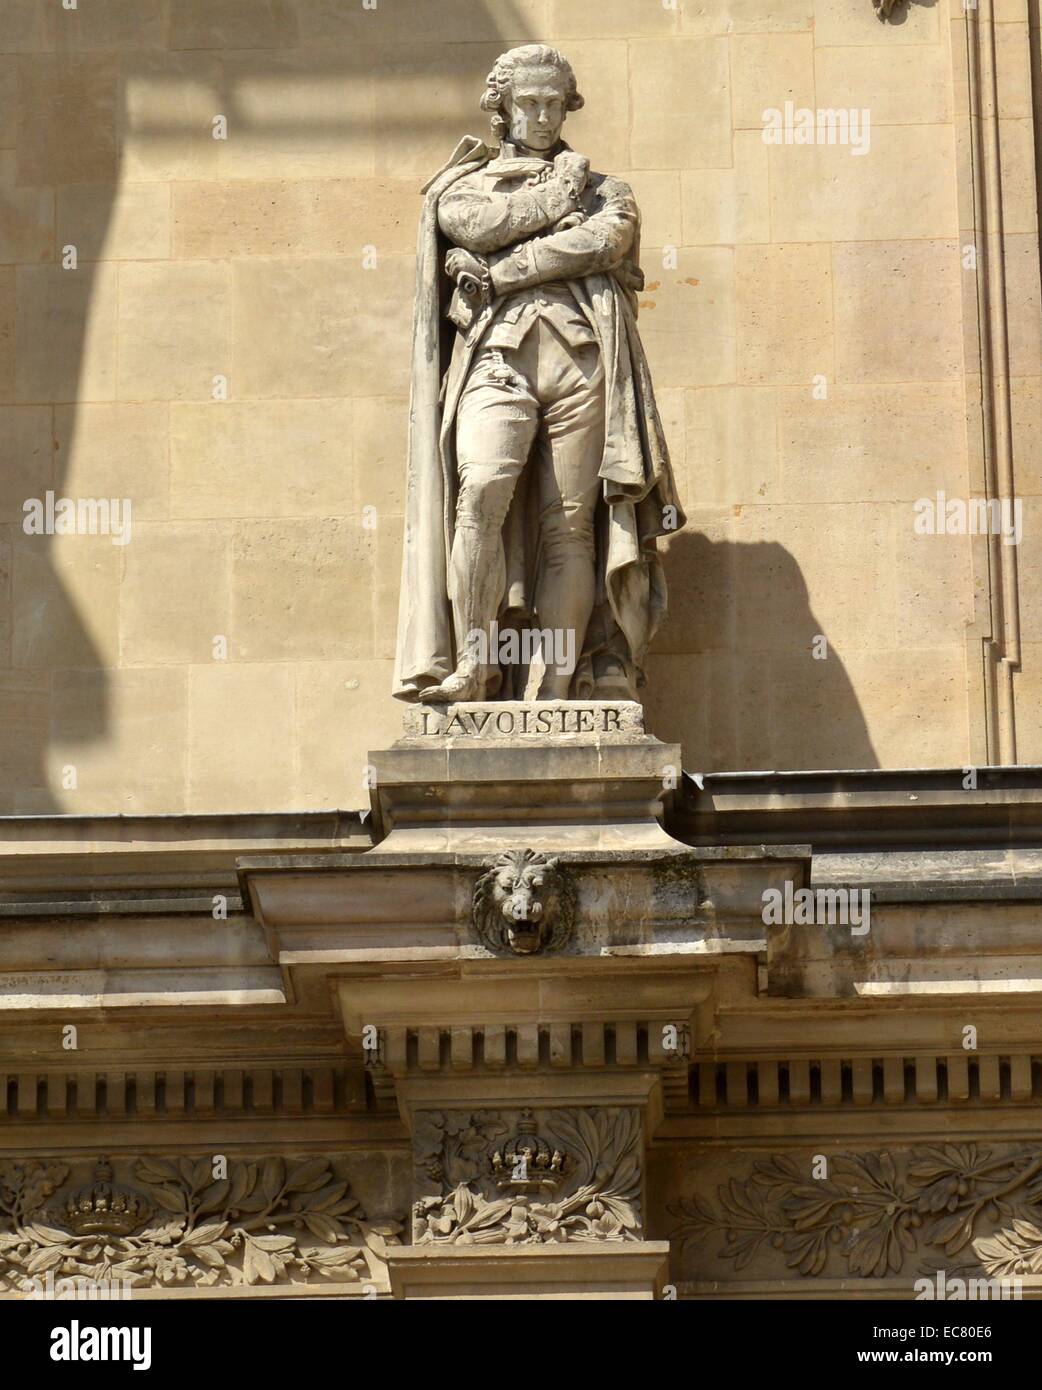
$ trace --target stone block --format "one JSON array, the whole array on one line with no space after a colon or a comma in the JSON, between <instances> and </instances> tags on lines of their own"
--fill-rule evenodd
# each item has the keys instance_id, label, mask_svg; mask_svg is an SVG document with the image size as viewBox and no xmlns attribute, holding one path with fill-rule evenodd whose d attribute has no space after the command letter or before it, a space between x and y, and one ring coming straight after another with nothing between
<instances>
[{"instance_id":1,"label":"stone block","mask_svg":"<svg viewBox=\"0 0 1042 1390\"><path fill-rule=\"evenodd\" d=\"M82 266L73 272L56 265L19 267L17 273L17 345L16 378L17 400L28 402L110 401L115 394L117 283L114 266Z\"/></svg>"},{"instance_id":2,"label":"stone block","mask_svg":"<svg viewBox=\"0 0 1042 1390\"><path fill-rule=\"evenodd\" d=\"M957 646L974 619L973 566L971 556L973 542L970 537L950 535L928 536L917 534L914 529L915 512L912 504L905 502L891 506L893 534L894 596L895 603L892 644L903 649L928 650L934 646Z\"/></svg>"},{"instance_id":3,"label":"stone block","mask_svg":"<svg viewBox=\"0 0 1042 1390\"><path fill-rule=\"evenodd\" d=\"M732 166L731 137L732 128L730 79L727 41L719 38L636 39L630 43L631 67L630 89L632 110L631 161L632 168L670 169L725 168Z\"/></svg>"},{"instance_id":4,"label":"stone block","mask_svg":"<svg viewBox=\"0 0 1042 1390\"><path fill-rule=\"evenodd\" d=\"M1035 201L1036 190L1034 157L1035 153L1033 125L1030 120L999 120L998 124L1002 178L1002 209L1004 230L1008 235L1017 234L1036 235L1038 228L1038 219Z\"/></svg>"},{"instance_id":5,"label":"stone block","mask_svg":"<svg viewBox=\"0 0 1042 1390\"><path fill-rule=\"evenodd\" d=\"M354 449L353 456L354 508L362 513L369 505L376 508L375 522L378 528L388 516L396 516L404 513L405 497L408 419L409 405L407 397L371 396L354 398L352 436Z\"/></svg>"},{"instance_id":6,"label":"stone block","mask_svg":"<svg viewBox=\"0 0 1042 1390\"><path fill-rule=\"evenodd\" d=\"M322 48L393 42L425 42L433 48L458 48L465 43L500 43L500 50L547 34L547 0L513 0L508 8L472 0L439 0L435 7L426 0L397 0L393 6L382 2L372 10L344 3L340 0L297 0L300 43Z\"/></svg>"},{"instance_id":7,"label":"stone block","mask_svg":"<svg viewBox=\"0 0 1042 1390\"><path fill-rule=\"evenodd\" d=\"M12 664L34 670L72 666L92 668L118 665L120 547L113 545L110 537L98 535L40 536L19 535L14 542Z\"/></svg>"},{"instance_id":8,"label":"stone block","mask_svg":"<svg viewBox=\"0 0 1042 1390\"><path fill-rule=\"evenodd\" d=\"M182 522L142 523L134 528L133 540L126 548L121 593L120 626L120 659L123 666L160 666L170 664L200 664L214 658L214 638L224 636L230 651L234 638L230 618L230 585L231 553L229 528L211 520L195 524Z\"/></svg>"},{"instance_id":9,"label":"stone block","mask_svg":"<svg viewBox=\"0 0 1042 1390\"><path fill-rule=\"evenodd\" d=\"M50 804L45 767L49 728L49 679L45 673L16 670L0 670L0 801L7 814L29 809L42 810Z\"/></svg>"},{"instance_id":10,"label":"stone block","mask_svg":"<svg viewBox=\"0 0 1042 1390\"><path fill-rule=\"evenodd\" d=\"M174 671L165 666L161 669L111 670L56 670L52 677L49 764L51 781L67 813L175 813L184 810L188 721L186 670ZM62 790L62 767L75 767L77 788Z\"/></svg>"},{"instance_id":11,"label":"stone block","mask_svg":"<svg viewBox=\"0 0 1042 1390\"><path fill-rule=\"evenodd\" d=\"M836 48L817 47L814 56L816 106L826 109L868 109L873 138L878 127L944 123L951 119L950 93L951 79L950 58L941 44L912 46L879 42L878 46L845 44ZM880 28L879 38L889 40L894 30Z\"/></svg>"},{"instance_id":12,"label":"stone block","mask_svg":"<svg viewBox=\"0 0 1042 1390\"><path fill-rule=\"evenodd\" d=\"M174 253L177 258L202 259L260 256L322 257L343 256L362 261L364 247L372 247L379 256L413 254L416 242L416 223L421 203L418 179L379 178L351 179L299 179L260 182L220 181L179 183L172 185Z\"/></svg>"},{"instance_id":13,"label":"stone block","mask_svg":"<svg viewBox=\"0 0 1042 1390\"><path fill-rule=\"evenodd\" d=\"M201 50L257 50L295 47L298 35L295 0L268 0L259 7L250 0L171 0L169 20L169 45L172 49Z\"/></svg>"},{"instance_id":14,"label":"stone block","mask_svg":"<svg viewBox=\"0 0 1042 1390\"><path fill-rule=\"evenodd\" d=\"M343 516L355 510L354 405L350 400L313 400L242 402L230 400L224 402L176 403L171 407L171 478L170 503L172 515L185 518L318 517ZM404 454L393 462L401 469Z\"/></svg>"},{"instance_id":15,"label":"stone block","mask_svg":"<svg viewBox=\"0 0 1042 1390\"><path fill-rule=\"evenodd\" d=\"M638 170L620 175L631 186L641 212L641 238L644 245L655 247L680 247L685 241L682 213L680 174L676 171ZM644 263L645 273L655 273L657 267ZM695 237L687 240L697 242L703 239Z\"/></svg>"},{"instance_id":16,"label":"stone block","mask_svg":"<svg viewBox=\"0 0 1042 1390\"><path fill-rule=\"evenodd\" d=\"M371 598L373 642L372 656L393 659L396 655L399 600L401 585L404 521L403 517L387 514L381 520L378 513L375 518L363 516L363 524L375 522L371 535L372 551Z\"/></svg>"},{"instance_id":17,"label":"stone block","mask_svg":"<svg viewBox=\"0 0 1042 1390\"><path fill-rule=\"evenodd\" d=\"M549 41L564 46L566 41L575 38L594 38L626 40L647 36L657 37L677 33L680 24L679 7L668 8L660 3L634 5L630 0L603 0L594 7L585 0L549 0Z\"/></svg>"},{"instance_id":18,"label":"stone block","mask_svg":"<svg viewBox=\"0 0 1042 1390\"><path fill-rule=\"evenodd\" d=\"M1009 235L1004 238L1004 266L1006 281L1006 298L1009 309L1008 327L1009 343L1009 372L1012 377L1038 376L1042 369L1042 298L1041 293L1037 235Z\"/></svg>"},{"instance_id":19,"label":"stone block","mask_svg":"<svg viewBox=\"0 0 1042 1390\"><path fill-rule=\"evenodd\" d=\"M788 502L810 504L841 501L910 502L941 489L958 496L967 486L964 427L961 417L961 389L958 383L930 382L873 386L829 386L826 399L817 399L809 388L791 388L778 391L778 442L782 496Z\"/></svg>"},{"instance_id":20,"label":"stone block","mask_svg":"<svg viewBox=\"0 0 1042 1390\"><path fill-rule=\"evenodd\" d=\"M682 33L694 35L789 32L811 31L814 21L814 0L686 0L679 8Z\"/></svg>"},{"instance_id":21,"label":"stone block","mask_svg":"<svg viewBox=\"0 0 1042 1390\"><path fill-rule=\"evenodd\" d=\"M677 269L658 270L654 267L662 264L662 249L653 247L643 254L647 278L644 292L640 297L640 330L657 387L684 387L724 384L735 380L734 295L734 252L726 247L684 248L679 251Z\"/></svg>"},{"instance_id":22,"label":"stone block","mask_svg":"<svg viewBox=\"0 0 1042 1390\"><path fill-rule=\"evenodd\" d=\"M15 268L11 266L0 266L0 402L13 400L15 395L15 350L16 294Z\"/></svg>"},{"instance_id":23,"label":"stone block","mask_svg":"<svg viewBox=\"0 0 1042 1390\"><path fill-rule=\"evenodd\" d=\"M123 176L130 181L198 179L217 176L222 166L222 153L228 142L213 139L213 117L230 113L222 109L227 104L220 60L214 54L161 52L136 55L123 80L123 112L120 136L120 150Z\"/></svg>"},{"instance_id":24,"label":"stone block","mask_svg":"<svg viewBox=\"0 0 1042 1390\"><path fill-rule=\"evenodd\" d=\"M60 494L76 497L130 498L132 526L138 521L166 516L169 511L169 487L168 406L162 402L138 404L102 403L59 406L54 410L55 478Z\"/></svg>"},{"instance_id":25,"label":"stone block","mask_svg":"<svg viewBox=\"0 0 1042 1390\"><path fill-rule=\"evenodd\" d=\"M232 660L244 662L310 660L370 657L373 647L372 587L373 533L363 529L357 519L245 521L236 526L233 544L231 642Z\"/></svg>"},{"instance_id":26,"label":"stone block","mask_svg":"<svg viewBox=\"0 0 1042 1390\"><path fill-rule=\"evenodd\" d=\"M0 53L37 53L45 51L49 46L45 25L46 10L37 0L7 0L4 9L4 21L0 36Z\"/></svg>"},{"instance_id":27,"label":"stone block","mask_svg":"<svg viewBox=\"0 0 1042 1390\"><path fill-rule=\"evenodd\" d=\"M691 506L703 509L778 500L780 495L778 394L773 387L723 386L685 391L685 449L690 462L682 495Z\"/></svg>"},{"instance_id":28,"label":"stone block","mask_svg":"<svg viewBox=\"0 0 1042 1390\"><path fill-rule=\"evenodd\" d=\"M1038 377L1022 377L1010 381L1011 414L1016 465L1016 484L1019 494L1027 496L1042 496L1042 380Z\"/></svg>"},{"instance_id":29,"label":"stone block","mask_svg":"<svg viewBox=\"0 0 1042 1390\"><path fill-rule=\"evenodd\" d=\"M123 183L116 185L73 185L59 189L57 197L57 246L75 245L79 260L147 260L166 259L170 253L170 189L162 183Z\"/></svg>"},{"instance_id":30,"label":"stone block","mask_svg":"<svg viewBox=\"0 0 1042 1390\"><path fill-rule=\"evenodd\" d=\"M224 92L235 98L214 109L228 118L228 140L217 141L221 177L233 179L275 179L324 175L335 177L370 175L376 172L374 113L375 74L384 74L381 60L364 50L316 62L314 51L274 49L266 52L262 63L253 52L226 50L220 58ZM454 146L453 141L433 167L440 167ZM384 109L394 110L392 101Z\"/></svg>"},{"instance_id":31,"label":"stone block","mask_svg":"<svg viewBox=\"0 0 1042 1390\"><path fill-rule=\"evenodd\" d=\"M786 242L857 242L892 239L895 227L911 238L956 237L958 228L952 131L945 125L871 127L868 153L857 155L851 145L770 146L770 217L773 239Z\"/></svg>"},{"instance_id":32,"label":"stone block","mask_svg":"<svg viewBox=\"0 0 1042 1390\"><path fill-rule=\"evenodd\" d=\"M739 130L734 133L734 163L732 168L685 171L682 176L683 238L686 245L731 244L742 242L765 243L771 241L768 172L768 147L763 141L761 132Z\"/></svg>"},{"instance_id":33,"label":"stone block","mask_svg":"<svg viewBox=\"0 0 1042 1390\"><path fill-rule=\"evenodd\" d=\"M735 130L763 131L764 111L772 108L783 112L787 101L797 108L815 108L813 37L810 33L758 34L736 34L730 39L733 121Z\"/></svg>"},{"instance_id":34,"label":"stone block","mask_svg":"<svg viewBox=\"0 0 1042 1390\"><path fill-rule=\"evenodd\" d=\"M914 650L843 651L843 658L865 724L871 737L880 767L960 767L966 765L969 754L967 719L965 650L960 637L959 644Z\"/></svg>"},{"instance_id":35,"label":"stone block","mask_svg":"<svg viewBox=\"0 0 1042 1390\"><path fill-rule=\"evenodd\" d=\"M216 375L227 377L231 394L235 391L230 352L230 268L219 263L156 263L124 263L119 269L119 397L125 400L211 400Z\"/></svg>"},{"instance_id":36,"label":"stone block","mask_svg":"<svg viewBox=\"0 0 1042 1390\"><path fill-rule=\"evenodd\" d=\"M296 804L309 808L368 809L370 802L369 749L395 740L401 728L402 706L389 695L393 679L393 660L306 661L296 665L296 735L299 765Z\"/></svg>"},{"instance_id":37,"label":"stone block","mask_svg":"<svg viewBox=\"0 0 1042 1390\"><path fill-rule=\"evenodd\" d=\"M293 805L295 752L293 739L295 672L289 664L213 664L189 669L188 810L203 812L291 809Z\"/></svg>"},{"instance_id":38,"label":"stone block","mask_svg":"<svg viewBox=\"0 0 1042 1390\"><path fill-rule=\"evenodd\" d=\"M53 482L53 450L50 409L40 406L0 406L0 517L14 522L17 533L21 533L25 513L23 503L30 498L42 499Z\"/></svg>"},{"instance_id":39,"label":"stone block","mask_svg":"<svg viewBox=\"0 0 1042 1390\"><path fill-rule=\"evenodd\" d=\"M14 149L17 137L17 75L19 59L13 56L0 56L0 149Z\"/></svg>"},{"instance_id":40,"label":"stone block","mask_svg":"<svg viewBox=\"0 0 1042 1390\"><path fill-rule=\"evenodd\" d=\"M960 276L961 264L956 242L944 240L839 243L832 252L835 289L837 379L842 382L899 381L938 381L952 378L960 374L962 361Z\"/></svg>"},{"instance_id":41,"label":"stone block","mask_svg":"<svg viewBox=\"0 0 1042 1390\"><path fill-rule=\"evenodd\" d=\"M116 130L118 75L117 59L110 54L81 57L41 57L20 64L18 72L18 142L17 183L24 185L52 185L114 182L117 172L117 143Z\"/></svg>"},{"instance_id":42,"label":"stone block","mask_svg":"<svg viewBox=\"0 0 1042 1390\"><path fill-rule=\"evenodd\" d=\"M409 353L402 350L411 334L413 287L413 260L402 257L386 257L372 271L363 269L360 260L330 259L295 261L237 262L233 267L233 341L236 371L232 394L237 398L266 398L343 397L347 381L356 395L405 395L408 391Z\"/></svg>"},{"instance_id":43,"label":"stone block","mask_svg":"<svg viewBox=\"0 0 1042 1390\"><path fill-rule=\"evenodd\" d=\"M767 246L743 246L736 249L737 357L739 382L766 384L810 384L813 377L822 374L831 379L833 371L833 316L832 271L828 246L799 243Z\"/></svg>"},{"instance_id":44,"label":"stone block","mask_svg":"<svg viewBox=\"0 0 1042 1390\"><path fill-rule=\"evenodd\" d=\"M940 20L944 7L910 5L903 13L903 23L883 25L874 6L865 7L856 0L814 0L814 38L817 47L879 46L885 37L891 47L904 44L919 45L936 44L940 37Z\"/></svg>"},{"instance_id":45,"label":"stone block","mask_svg":"<svg viewBox=\"0 0 1042 1390\"><path fill-rule=\"evenodd\" d=\"M24 189L15 185L15 155L13 151L1 151L0 156L0 263L44 262L52 259L54 244L54 195L52 191L31 186Z\"/></svg>"}]
</instances>

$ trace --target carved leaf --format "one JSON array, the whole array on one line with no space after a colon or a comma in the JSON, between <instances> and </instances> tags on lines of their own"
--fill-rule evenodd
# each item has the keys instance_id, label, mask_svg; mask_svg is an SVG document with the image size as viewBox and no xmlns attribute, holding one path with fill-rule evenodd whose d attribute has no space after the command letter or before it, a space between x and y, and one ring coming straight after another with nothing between
<instances>
[{"instance_id":1,"label":"carved leaf","mask_svg":"<svg viewBox=\"0 0 1042 1390\"><path fill-rule=\"evenodd\" d=\"M372 1230L367 1230L364 1235L365 1246L382 1260L386 1259L386 1242L383 1236Z\"/></svg>"},{"instance_id":2,"label":"carved leaf","mask_svg":"<svg viewBox=\"0 0 1042 1390\"><path fill-rule=\"evenodd\" d=\"M347 1273L352 1263L360 1258L362 1252L358 1246L340 1246L335 1249L326 1250L317 1248L309 1248L301 1252L302 1257L309 1264L321 1272Z\"/></svg>"},{"instance_id":3,"label":"carved leaf","mask_svg":"<svg viewBox=\"0 0 1042 1390\"><path fill-rule=\"evenodd\" d=\"M31 1255L26 1264L26 1271L31 1274L48 1269L62 1262L70 1252L65 1246L47 1245Z\"/></svg>"},{"instance_id":4,"label":"carved leaf","mask_svg":"<svg viewBox=\"0 0 1042 1390\"><path fill-rule=\"evenodd\" d=\"M293 1171L286 1180L286 1190L292 1192L310 1192L322 1187L328 1182L329 1174L329 1163L327 1159L316 1158L306 1162Z\"/></svg>"},{"instance_id":5,"label":"carved leaf","mask_svg":"<svg viewBox=\"0 0 1042 1390\"><path fill-rule=\"evenodd\" d=\"M348 1186L347 1182L338 1182L322 1188L310 1195L307 1201L302 1204L308 1211L328 1211L334 1207L338 1210L347 1210L358 1205L357 1200L351 1197L346 1205L340 1200L347 1191Z\"/></svg>"},{"instance_id":6,"label":"carved leaf","mask_svg":"<svg viewBox=\"0 0 1042 1390\"><path fill-rule=\"evenodd\" d=\"M281 1158L274 1157L267 1160L264 1164L261 1175L261 1190L268 1204L274 1200L283 1186L285 1175L285 1166Z\"/></svg>"},{"instance_id":7,"label":"carved leaf","mask_svg":"<svg viewBox=\"0 0 1042 1390\"><path fill-rule=\"evenodd\" d=\"M789 1257L786 1262L789 1267L798 1269L800 1273L809 1276L820 1274L826 1264L828 1256L827 1232L818 1231L790 1235L785 1237L784 1247Z\"/></svg>"},{"instance_id":8,"label":"carved leaf","mask_svg":"<svg viewBox=\"0 0 1042 1390\"><path fill-rule=\"evenodd\" d=\"M150 1195L156 1203L165 1210L176 1213L182 1213L186 1210L184 1193L180 1190L167 1187L152 1187L150 1191Z\"/></svg>"},{"instance_id":9,"label":"carved leaf","mask_svg":"<svg viewBox=\"0 0 1042 1390\"><path fill-rule=\"evenodd\" d=\"M275 1266L270 1255L248 1238L245 1243L243 1263L243 1276L246 1283L251 1285L259 1280L268 1283L274 1282L275 1276Z\"/></svg>"},{"instance_id":10,"label":"carved leaf","mask_svg":"<svg viewBox=\"0 0 1042 1390\"><path fill-rule=\"evenodd\" d=\"M304 1223L313 1235L330 1245L336 1244L339 1234L339 1229L333 1220L321 1213L308 1211L304 1215Z\"/></svg>"},{"instance_id":11,"label":"carved leaf","mask_svg":"<svg viewBox=\"0 0 1042 1390\"><path fill-rule=\"evenodd\" d=\"M267 1251L280 1252L292 1249L295 1245L295 1239L291 1236L273 1234L269 1235L256 1235L251 1233L247 1238L251 1244Z\"/></svg>"},{"instance_id":12,"label":"carved leaf","mask_svg":"<svg viewBox=\"0 0 1042 1390\"><path fill-rule=\"evenodd\" d=\"M238 1207L242 1199L248 1195L256 1178L256 1172L255 1168L251 1171L252 1164L238 1163L233 1168L228 1196L228 1207L233 1208Z\"/></svg>"},{"instance_id":13,"label":"carved leaf","mask_svg":"<svg viewBox=\"0 0 1042 1390\"><path fill-rule=\"evenodd\" d=\"M204 1246L217 1240L227 1228L228 1222L212 1223L197 1228L184 1237L181 1244L193 1248Z\"/></svg>"},{"instance_id":14,"label":"carved leaf","mask_svg":"<svg viewBox=\"0 0 1042 1390\"><path fill-rule=\"evenodd\" d=\"M207 1214L221 1209L230 1190L230 1183L228 1179L221 1179L213 1184L204 1194L196 1210L198 1214Z\"/></svg>"},{"instance_id":15,"label":"carved leaf","mask_svg":"<svg viewBox=\"0 0 1042 1390\"><path fill-rule=\"evenodd\" d=\"M138 1159L134 1169L138 1178L148 1183L178 1183L180 1179L179 1173L174 1164L155 1157L151 1156Z\"/></svg>"},{"instance_id":16,"label":"carved leaf","mask_svg":"<svg viewBox=\"0 0 1042 1390\"><path fill-rule=\"evenodd\" d=\"M35 1240L44 1244L64 1246L70 1242L70 1234L39 1223L32 1223L26 1228Z\"/></svg>"},{"instance_id":17,"label":"carved leaf","mask_svg":"<svg viewBox=\"0 0 1042 1390\"><path fill-rule=\"evenodd\" d=\"M194 1258L206 1265L218 1269L223 1269L225 1265L224 1255L213 1245L204 1245L192 1251Z\"/></svg>"}]
</instances>

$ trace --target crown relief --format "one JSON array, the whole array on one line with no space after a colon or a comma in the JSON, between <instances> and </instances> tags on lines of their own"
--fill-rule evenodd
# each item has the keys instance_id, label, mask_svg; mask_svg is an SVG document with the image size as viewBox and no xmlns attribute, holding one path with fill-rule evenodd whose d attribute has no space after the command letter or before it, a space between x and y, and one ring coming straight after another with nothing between
<instances>
[{"instance_id":1,"label":"crown relief","mask_svg":"<svg viewBox=\"0 0 1042 1390\"><path fill-rule=\"evenodd\" d=\"M212 1159L144 1157L123 1162L133 1181L116 1178L112 1164L103 1157L93 1166L93 1178L69 1189L70 1166L29 1160L0 1162L0 1291L29 1293L48 1273L140 1287L305 1284L316 1278L343 1284L363 1280L386 1290L386 1247L399 1242L400 1224L395 1220L369 1221L331 1158L310 1157L288 1164L281 1156L229 1160L225 1175L215 1179Z\"/></svg>"},{"instance_id":2,"label":"crown relief","mask_svg":"<svg viewBox=\"0 0 1042 1390\"><path fill-rule=\"evenodd\" d=\"M473 1245L635 1241L643 1238L641 1204L643 1139L640 1112L636 1107L549 1110L537 1121L531 1110L523 1110L512 1121L500 1112L419 1112L414 1125L415 1190L419 1195L413 1206L412 1243Z\"/></svg>"}]
</instances>

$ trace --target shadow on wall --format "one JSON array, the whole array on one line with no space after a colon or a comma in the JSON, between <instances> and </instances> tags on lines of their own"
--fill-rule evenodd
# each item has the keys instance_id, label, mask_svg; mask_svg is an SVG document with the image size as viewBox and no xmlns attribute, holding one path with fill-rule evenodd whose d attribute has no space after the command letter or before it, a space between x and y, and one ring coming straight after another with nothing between
<instances>
[{"instance_id":1,"label":"shadow on wall","mask_svg":"<svg viewBox=\"0 0 1042 1390\"><path fill-rule=\"evenodd\" d=\"M15 385L13 403L36 408L41 424L33 447L17 445L22 497L66 496L112 474L84 419L91 403L176 398L122 391L115 363L98 364L99 304L113 305L114 253L133 261L142 252L110 250L113 205L120 182L251 178L293 181L293 156L324 155L330 163L313 177L414 177L418 196L405 215L418 215L420 184L448 158L462 132L484 135L488 119L476 108L483 80L495 55L514 43L531 41L522 12L505 0L403 0L395 8L325 5L299 12L320 18L302 21L292 0L273 0L256 8L171 0L170 8L145 3L125 34L108 44L71 36L70 23L90 27L90 6L50 14L19 68L18 189L59 190L55 251L17 269L30 291L17 309ZM0 678L0 814L81 809L59 793L62 773L48 752L55 744L75 764L76 752L107 741L120 714L113 708L110 669L119 662L119 584L125 557L106 540L23 535L20 500L11 511L10 613L0 613L0 641L10 636L9 668ZM143 438L129 491L135 517L163 516L147 506L163 490L152 460L165 458L166 444ZM246 152L246 165L208 173L213 115L226 115L232 139ZM159 744L182 736L168 725L180 715L154 709L150 736ZM61 268L60 247L76 243L79 262L74 274ZM206 153L191 152L179 169L179 151L197 131ZM417 170L395 169L395 150L412 151ZM4 529L0 525L0 583L4 583ZM364 336L368 322L363 315L350 329ZM267 152L276 154L273 172L264 172ZM84 811L90 811L88 790L80 786ZM128 141L139 164L128 168Z\"/></svg>"},{"instance_id":2,"label":"shadow on wall","mask_svg":"<svg viewBox=\"0 0 1042 1390\"><path fill-rule=\"evenodd\" d=\"M652 647L645 700L649 729L660 738L682 742L685 769L692 771L840 768L869 769L880 765L850 679L810 607L806 585L796 561L780 543L716 542L692 530L678 533L661 553L669 592L669 611Z\"/></svg>"}]
</instances>

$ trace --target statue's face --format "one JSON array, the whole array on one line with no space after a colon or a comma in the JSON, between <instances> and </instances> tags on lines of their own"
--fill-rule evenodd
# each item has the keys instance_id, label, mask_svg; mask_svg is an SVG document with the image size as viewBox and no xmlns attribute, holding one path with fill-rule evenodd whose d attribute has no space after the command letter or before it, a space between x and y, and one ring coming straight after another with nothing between
<instances>
[{"instance_id":1,"label":"statue's face","mask_svg":"<svg viewBox=\"0 0 1042 1390\"><path fill-rule=\"evenodd\" d=\"M566 115L567 92L563 75L554 67L534 67L519 70L514 74L506 104L511 126L511 138L516 143L541 153L551 150L558 143Z\"/></svg>"}]
</instances>

